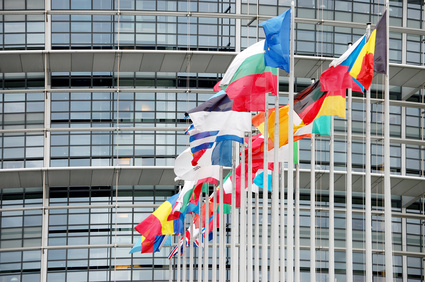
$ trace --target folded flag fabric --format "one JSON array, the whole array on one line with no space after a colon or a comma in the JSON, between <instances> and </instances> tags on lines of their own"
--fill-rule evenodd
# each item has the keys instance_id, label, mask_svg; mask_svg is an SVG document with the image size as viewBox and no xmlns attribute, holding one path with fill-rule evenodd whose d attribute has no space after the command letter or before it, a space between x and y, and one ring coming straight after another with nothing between
<instances>
[{"instance_id":1,"label":"folded flag fabric","mask_svg":"<svg viewBox=\"0 0 425 282\"><path fill-rule=\"evenodd\" d=\"M321 91L320 80L317 81L317 82L309 86L305 89L294 96L294 110L302 120L305 125L312 123L315 119L321 116L337 116L345 118L345 103L346 93L345 89L337 91Z\"/></svg>"},{"instance_id":2,"label":"folded flag fabric","mask_svg":"<svg viewBox=\"0 0 425 282\"><path fill-rule=\"evenodd\" d=\"M353 91L362 92L364 91L363 86L353 77L349 73L366 42L366 35L364 35L359 39L340 57L334 60L330 63L330 67L321 74L320 78L322 91L338 91L338 90L351 88Z\"/></svg>"},{"instance_id":3,"label":"folded flag fabric","mask_svg":"<svg viewBox=\"0 0 425 282\"><path fill-rule=\"evenodd\" d=\"M264 47L265 41L263 40L250 46L236 56L228 68L223 78L214 89L219 88L225 90L230 99L233 101L232 109L239 112L250 111L265 111L265 94L270 93L276 96L277 90L277 69L265 65L264 56Z\"/></svg>"},{"instance_id":4,"label":"folded flag fabric","mask_svg":"<svg viewBox=\"0 0 425 282\"><path fill-rule=\"evenodd\" d=\"M291 19L291 9L278 16L264 22L260 24L263 28L266 37L264 46L265 56L264 54L265 65L272 67L278 67L284 70L288 73L290 72L290 41Z\"/></svg>"},{"instance_id":5,"label":"folded flag fabric","mask_svg":"<svg viewBox=\"0 0 425 282\"><path fill-rule=\"evenodd\" d=\"M174 172L176 175L176 180L197 181L210 178L218 179L219 175L219 165L212 165L211 159L211 155L205 154L207 155L201 157L196 165L192 165L193 156L191 152L190 148L188 148L180 154L175 160L174 168Z\"/></svg>"},{"instance_id":6,"label":"folded flag fabric","mask_svg":"<svg viewBox=\"0 0 425 282\"><path fill-rule=\"evenodd\" d=\"M149 241L154 241L156 235L171 235L175 234L173 221L168 221L167 219L176 201L180 194L175 194L168 199L162 204L150 215L144 220L135 227L136 230Z\"/></svg>"},{"instance_id":7,"label":"folded flag fabric","mask_svg":"<svg viewBox=\"0 0 425 282\"><path fill-rule=\"evenodd\" d=\"M193 165L197 164L200 158L209 155L212 165L232 166L232 141L242 143L245 132L251 131L251 115L247 112L237 112L232 110L233 102L224 91L220 91L208 100L197 107L187 112L193 123L192 129L187 131L190 136L190 145L193 156ZM210 149L210 152L206 152Z\"/></svg>"},{"instance_id":8,"label":"folded flag fabric","mask_svg":"<svg viewBox=\"0 0 425 282\"><path fill-rule=\"evenodd\" d=\"M129 252L130 254L138 252L143 253L153 253L158 252L161 250L160 249L167 239L168 235L159 235L154 237L156 238L153 240L146 239L143 235L139 239Z\"/></svg>"},{"instance_id":9,"label":"folded flag fabric","mask_svg":"<svg viewBox=\"0 0 425 282\"><path fill-rule=\"evenodd\" d=\"M387 58L387 53L386 37L387 39L386 28L387 23L386 20L386 10L383 15L372 32L367 41L360 52L350 72L350 75L355 78L358 82L362 84L365 89L368 90L372 82L374 71L375 69L377 73L387 73L387 68L386 64Z\"/></svg>"}]
</instances>

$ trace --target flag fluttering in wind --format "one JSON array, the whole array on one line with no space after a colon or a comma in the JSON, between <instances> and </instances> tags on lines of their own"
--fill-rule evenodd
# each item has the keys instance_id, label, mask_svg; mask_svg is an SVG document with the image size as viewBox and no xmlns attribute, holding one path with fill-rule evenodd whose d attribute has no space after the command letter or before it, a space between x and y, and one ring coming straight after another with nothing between
<instances>
[{"instance_id":1,"label":"flag fluttering in wind","mask_svg":"<svg viewBox=\"0 0 425 282\"><path fill-rule=\"evenodd\" d=\"M355 78L358 82L362 84L365 89L368 90L372 82L374 71L378 73L386 73L387 71L386 60L387 56L386 51L387 50L386 43L386 39L387 35L386 32L386 10L383 15L379 21L369 37L367 43L363 47L358 56L350 72L350 75Z\"/></svg>"},{"instance_id":2,"label":"flag fluttering in wind","mask_svg":"<svg viewBox=\"0 0 425 282\"><path fill-rule=\"evenodd\" d=\"M354 78L349 73L366 42L366 34L359 39L340 57L334 60L330 63L330 67L321 74L320 78L322 91L338 91L338 90L351 88L353 91L362 92L364 91L363 86Z\"/></svg>"},{"instance_id":3,"label":"flag fluttering in wind","mask_svg":"<svg viewBox=\"0 0 425 282\"><path fill-rule=\"evenodd\" d=\"M321 91L320 80L319 80L294 96L294 110L302 120L305 125L310 124L317 118L323 116L337 116L345 118L345 103L346 93L345 89L337 91Z\"/></svg>"},{"instance_id":4,"label":"flag fluttering in wind","mask_svg":"<svg viewBox=\"0 0 425 282\"><path fill-rule=\"evenodd\" d=\"M232 110L240 112L249 111L265 111L265 93L271 93L276 96L277 90L277 69L275 68L266 66L264 62L264 39L250 46L236 56L228 68L223 78L214 88L215 92L220 89L224 90L233 102Z\"/></svg>"},{"instance_id":5,"label":"flag fluttering in wind","mask_svg":"<svg viewBox=\"0 0 425 282\"><path fill-rule=\"evenodd\" d=\"M180 194L175 194L169 198L162 204L150 215L144 220L135 227L136 230L149 241L154 241L156 235L171 235L175 234L174 223L173 221L168 221L167 219L179 195Z\"/></svg>"},{"instance_id":6,"label":"flag fluttering in wind","mask_svg":"<svg viewBox=\"0 0 425 282\"><path fill-rule=\"evenodd\" d=\"M194 155L194 160L192 164L196 165L199 159L210 149L211 165L231 166L232 156L232 141L242 143L245 132L251 131L251 115L247 112L238 112L232 110L233 102L224 91L220 91L208 100L200 105L192 109L187 112L193 123L192 130L187 131L190 136L189 140L192 154Z\"/></svg>"},{"instance_id":7,"label":"flag fluttering in wind","mask_svg":"<svg viewBox=\"0 0 425 282\"><path fill-rule=\"evenodd\" d=\"M263 28L266 37L264 47L265 56L264 54L265 65L272 67L280 68L284 70L288 73L290 72L290 40L291 18L291 9L278 16L268 20L260 24Z\"/></svg>"},{"instance_id":8,"label":"flag fluttering in wind","mask_svg":"<svg viewBox=\"0 0 425 282\"><path fill-rule=\"evenodd\" d=\"M160 249L169 235L159 235L154 237L156 238L152 240L147 239L143 236L141 236L130 251L130 254L138 252L143 253L154 253L160 251Z\"/></svg>"}]
</instances>

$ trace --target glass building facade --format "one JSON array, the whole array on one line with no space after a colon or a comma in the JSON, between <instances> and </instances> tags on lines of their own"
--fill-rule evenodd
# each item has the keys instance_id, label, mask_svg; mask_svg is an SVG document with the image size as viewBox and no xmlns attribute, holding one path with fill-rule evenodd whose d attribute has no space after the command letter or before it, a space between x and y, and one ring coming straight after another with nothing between
<instances>
[{"instance_id":1,"label":"glass building facade","mask_svg":"<svg viewBox=\"0 0 425 282\"><path fill-rule=\"evenodd\" d=\"M156 254L127 254L140 235L133 228L170 196L178 192L181 183L174 182L173 161L189 144L184 131L189 124L183 113L212 97L212 87L217 83L236 54L265 37L259 23L288 10L291 1L283 0L199 0L195 1L143 0L0 0L0 281L177 281L176 260L168 260L169 247ZM396 281L425 281L425 271L425 4L418 0L390 0L390 155L392 202L393 270ZM370 157L373 186L372 196L373 274L375 281L383 281L385 273L383 208L384 128L383 79L377 75L371 88L371 156L366 156L366 102L363 93L353 93L352 112L352 230L346 230L347 201L344 182L347 168L347 120L335 118L335 201L332 207L329 203L329 184L326 180L330 167L329 136L316 137L315 167L317 174L315 201L316 281L329 281L329 258L333 256L336 281L346 281L346 232L353 234L353 276L355 281L364 281L367 266L365 262L365 189L366 159ZM304 89L326 69L331 59L339 56L366 31L366 22L376 23L384 10L385 0L295 0L295 92ZM300 262L301 282L310 279L310 236L311 196L308 182L301 181L299 206L300 232ZM304 179L309 179L311 168L310 138L300 141L300 170ZM329 254L329 210L334 214L335 254ZM281 71L280 84L281 105L288 102L288 76Z\"/></svg>"}]
</instances>

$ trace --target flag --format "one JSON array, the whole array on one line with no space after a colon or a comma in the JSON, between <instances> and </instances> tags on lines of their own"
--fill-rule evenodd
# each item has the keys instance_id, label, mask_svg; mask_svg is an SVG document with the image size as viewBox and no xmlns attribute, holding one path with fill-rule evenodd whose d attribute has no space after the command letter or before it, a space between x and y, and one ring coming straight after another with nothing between
<instances>
[{"instance_id":1,"label":"flag","mask_svg":"<svg viewBox=\"0 0 425 282\"><path fill-rule=\"evenodd\" d=\"M374 64L377 63L376 69L378 73L387 73L386 64L387 57L386 50L387 50L386 41L387 36L386 31L386 11L379 21L369 37L367 43L363 47L350 72L350 75L354 77L358 82L362 84L364 88L368 90L372 82L374 72L375 68Z\"/></svg>"},{"instance_id":2,"label":"flag","mask_svg":"<svg viewBox=\"0 0 425 282\"><path fill-rule=\"evenodd\" d=\"M247 112L237 112L232 110L233 102L224 91L220 91L208 100L192 110L187 112L193 123L190 130L187 131L190 136L190 143L191 151L194 155L192 164L196 165L199 159L205 155L208 149L212 149L209 154L212 165L232 166L232 141L242 143L245 132L251 131L251 115Z\"/></svg>"},{"instance_id":3,"label":"flag","mask_svg":"<svg viewBox=\"0 0 425 282\"><path fill-rule=\"evenodd\" d=\"M230 129L236 131L245 132L251 130L251 117L250 113L232 111L232 108L234 103L224 91L220 91L205 102L187 112L193 123L194 128L197 132L218 131L225 129Z\"/></svg>"},{"instance_id":4,"label":"flag","mask_svg":"<svg viewBox=\"0 0 425 282\"><path fill-rule=\"evenodd\" d=\"M271 67L278 67L284 70L288 73L290 72L290 40L291 18L291 8L279 16L275 17L260 24L263 28L266 37L264 47L265 54L264 55L265 65Z\"/></svg>"},{"instance_id":5,"label":"flag","mask_svg":"<svg viewBox=\"0 0 425 282\"><path fill-rule=\"evenodd\" d=\"M156 238L153 240L146 239L144 236L141 236L134 246L132 248L129 253L131 254L136 252L147 253L152 253L159 252L168 235L159 235L154 237Z\"/></svg>"},{"instance_id":6,"label":"flag","mask_svg":"<svg viewBox=\"0 0 425 282\"><path fill-rule=\"evenodd\" d=\"M359 39L340 57L334 60L330 63L330 67L321 74L320 78L322 91L336 91L349 88L353 89L353 91L362 92L364 91L363 86L355 79L349 74L359 54L366 42L366 35L364 35Z\"/></svg>"},{"instance_id":7,"label":"flag","mask_svg":"<svg viewBox=\"0 0 425 282\"><path fill-rule=\"evenodd\" d=\"M290 106L286 105L279 108L279 147L283 146L288 143L288 127L289 117L288 112ZM274 133L275 113L275 109L270 109L269 112L268 134L270 142L268 144L268 150L274 149ZM293 114L294 130L294 141L299 140L307 136L304 133L300 135L297 129L299 128L302 121L296 112L294 110ZM252 120L253 125L263 134L265 133L264 127L264 123L265 113L261 112L253 117Z\"/></svg>"},{"instance_id":8,"label":"flag","mask_svg":"<svg viewBox=\"0 0 425 282\"><path fill-rule=\"evenodd\" d=\"M155 241L155 236L160 235L170 235L175 234L174 229L174 221L168 221L167 219L179 195L180 194L175 194L169 198L162 204L150 215L144 220L135 227L136 230L149 241Z\"/></svg>"},{"instance_id":9,"label":"flag","mask_svg":"<svg viewBox=\"0 0 425 282\"><path fill-rule=\"evenodd\" d=\"M265 111L265 93L271 93L276 96L277 90L277 69L271 67L265 66L264 59L264 39L252 45L237 55L228 68L223 78L219 83L218 87L225 90L230 99L233 100L232 110L240 112L249 111Z\"/></svg>"},{"instance_id":10,"label":"flag","mask_svg":"<svg viewBox=\"0 0 425 282\"><path fill-rule=\"evenodd\" d=\"M320 80L316 82L294 96L294 110L302 120L303 125L307 125L313 122L317 118L321 116L337 116L345 118L345 101L346 93L345 89L337 91L321 91Z\"/></svg>"},{"instance_id":11,"label":"flag","mask_svg":"<svg viewBox=\"0 0 425 282\"><path fill-rule=\"evenodd\" d=\"M182 179L180 180L191 181L189 180L198 181L204 179L212 178L217 179L219 178L219 165L212 165L211 158L211 150L209 156L207 153L199 159L197 165L192 165L193 156L190 148L188 148L180 154L175 160L174 168L174 172L176 175L176 180Z\"/></svg>"},{"instance_id":12,"label":"flag","mask_svg":"<svg viewBox=\"0 0 425 282\"><path fill-rule=\"evenodd\" d=\"M387 39L388 35L387 32L387 28L386 15L387 11L385 11L380 19L377 24L375 29L376 31L375 52L374 53L374 71L377 73L387 74Z\"/></svg>"}]
</instances>

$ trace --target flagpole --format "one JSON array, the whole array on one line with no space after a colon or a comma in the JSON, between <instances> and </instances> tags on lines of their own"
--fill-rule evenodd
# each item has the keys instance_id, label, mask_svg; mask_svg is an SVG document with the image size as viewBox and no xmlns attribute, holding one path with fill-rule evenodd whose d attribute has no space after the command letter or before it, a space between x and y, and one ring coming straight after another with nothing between
<instances>
[{"instance_id":1,"label":"flagpole","mask_svg":"<svg viewBox=\"0 0 425 282\"><path fill-rule=\"evenodd\" d=\"M293 281L293 212L293 193L294 189L293 184L293 176L294 172L293 170L294 166L293 161L293 128L294 94L294 46L295 48L294 40L295 36L294 29L294 19L295 15L294 0L291 3L291 18L290 41L290 65L289 88L289 110L288 133L288 148L289 152L288 157L288 173L287 208L287 277L287 281Z\"/></svg>"},{"instance_id":2,"label":"flagpole","mask_svg":"<svg viewBox=\"0 0 425 282\"><path fill-rule=\"evenodd\" d=\"M224 211L223 205L224 201L223 199L224 195L223 174L223 168L224 167L220 166L219 179L220 177L220 184L221 186L219 190L219 282L225 282L226 263L225 252L226 247L225 236L225 232Z\"/></svg>"},{"instance_id":3,"label":"flagpole","mask_svg":"<svg viewBox=\"0 0 425 282\"><path fill-rule=\"evenodd\" d=\"M182 234L179 234L177 238L178 239L177 242L178 249L177 250L177 266L176 281L179 282L181 281L181 248L180 243L182 238ZM184 218L183 221L183 230L185 230L184 227Z\"/></svg>"},{"instance_id":4,"label":"flagpole","mask_svg":"<svg viewBox=\"0 0 425 282\"><path fill-rule=\"evenodd\" d=\"M193 225L194 221L194 217L192 213L191 215L190 225L189 229L190 231L190 235L189 254L190 252L189 259L189 282L193 282L194 270L193 268L194 264L194 250L193 246L194 240L193 234L194 230Z\"/></svg>"},{"instance_id":5,"label":"flagpole","mask_svg":"<svg viewBox=\"0 0 425 282\"><path fill-rule=\"evenodd\" d=\"M197 257L198 265L198 282L202 282L202 253L203 255L202 246L202 210L203 202L202 191L204 187L202 187L199 198L199 213L198 222L199 226L198 237L199 244L198 251L198 259Z\"/></svg>"},{"instance_id":6,"label":"flagpole","mask_svg":"<svg viewBox=\"0 0 425 282\"><path fill-rule=\"evenodd\" d=\"M299 141L296 150L297 150L297 154L298 162L295 166L295 197L294 202L295 200L294 231L294 281L300 282L300 179L299 154Z\"/></svg>"},{"instance_id":7,"label":"flagpole","mask_svg":"<svg viewBox=\"0 0 425 282\"><path fill-rule=\"evenodd\" d=\"M346 168L347 172L346 177L346 282L353 282L353 257L352 234L352 118L352 90L350 87L347 91L347 141L346 145L347 149L347 155Z\"/></svg>"},{"instance_id":8,"label":"flagpole","mask_svg":"<svg viewBox=\"0 0 425 282\"><path fill-rule=\"evenodd\" d=\"M280 177L281 175L280 184L280 191L281 197L280 202L281 200L280 211L281 215L280 220L280 281L284 282L285 280L285 231L285 177L284 162L280 162Z\"/></svg>"},{"instance_id":9,"label":"flagpole","mask_svg":"<svg viewBox=\"0 0 425 282\"><path fill-rule=\"evenodd\" d=\"M247 227L248 231L247 238L247 249L248 253L247 260L247 281L253 281L253 253L252 246L253 248L252 235L253 237L252 228L253 224L252 219L252 211L253 213L252 204L252 180L251 182L252 176L252 132L249 132L248 135L248 178L248 201L247 216L248 214Z\"/></svg>"},{"instance_id":10,"label":"flagpole","mask_svg":"<svg viewBox=\"0 0 425 282\"><path fill-rule=\"evenodd\" d=\"M316 258L315 231L316 227L315 226L315 210L316 206L315 201L316 194L315 189L315 135L313 132L311 139L311 160L310 195L310 282L316 282Z\"/></svg>"},{"instance_id":11,"label":"flagpole","mask_svg":"<svg viewBox=\"0 0 425 282\"><path fill-rule=\"evenodd\" d=\"M247 214L246 205L246 199L245 178L246 172L245 165L246 167L245 152L245 140L241 146L241 174L243 177L241 178L240 205L240 241L239 239L240 245L240 264L239 262L240 268L240 276L239 281L246 281L246 227L245 229L246 223L246 218Z\"/></svg>"},{"instance_id":12,"label":"flagpole","mask_svg":"<svg viewBox=\"0 0 425 282\"><path fill-rule=\"evenodd\" d=\"M231 259L230 257L231 269L230 273L231 281L238 282L238 251L236 247L236 242L238 238L238 231L239 225L237 224L238 218L236 206L236 185L237 187L236 175L237 151L236 144L232 142L233 151L232 176L232 182L231 205L231 245L230 249Z\"/></svg>"},{"instance_id":13,"label":"flagpole","mask_svg":"<svg viewBox=\"0 0 425 282\"><path fill-rule=\"evenodd\" d=\"M203 243L204 249L204 266L203 271L204 276L203 280L206 282L210 281L209 280L209 274L208 276L209 270L209 232L210 234L209 225L209 199L210 201L209 194L209 188L206 194L206 199L207 199L205 207L205 230L204 245Z\"/></svg>"},{"instance_id":14,"label":"flagpole","mask_svg":"<svg viewBox=\"0 0 425 282\"><path fill-rule=\"evenodd\" d=\"M268 281L268 236L268 177L263 177L263 196L262 219L262 247L261 272L263 281ZM268 152L268 116L269 118L268 111L268 93L265 93L265 110L264 133L264 155L263 170L264 174L267 174L268 166L268 160L267 156Z\"/></svg>"},{"instance_id":15,"label":"flagpole","mask_svg":"<svg viewBox=\"0 0 425 282\"><path fill-rule=\"evenodd\" d=\"M255 268L254 279L255 282L259 282L260 280L260 258L259 260L260 252L260 238L259 240L260 234L260 217L259 212L260 214L259 208L260 210L259 197L259 190L255 195L255 228L254 232L255 238L254 237L255 243L254 241L255 247L255 255L254 253L255 259L254 266Z\"/></svg>"},{"instance_id":16,"label":"flagpole","mask_svg":"<svg viewBox=\"0 0 425 282\"><path fill-rule=\"evenodd\" d=\"M385 232L385 276L387 281L393 280L392 237L392 224L391 191L390 168L390 127L389 123L390 117L389 113L390 107L389 102L390 98L389 93L389 0L386 0L386 64L385 85L384 108L384 179L384 190Z\"/></svg>"},{"instance_id":17,"label":"flagpole","mask_svg":"<svg viewBox=\"0 0 425 282\"><path fill-rule=\"evenodd\" d=\"M212 255L212 282L216 282L217 280L217 195L217 187L223 186L222 185L222 180L219 176L219 184L215 189L213 200L213 228L212 230L213 234ZM221 168L220 171L221 173Z\"/></svg>"},{"instance_id":18,"label":"flagpole","mask_svg":"<svg viewBox=\"0 0 425 282\"><path fill-rule=\"evenodd\" d=\"M365 131L366 137L366 148L365 152L366 156L365 167L365 229L365 253L366 273L365 282L373 282L373 275L372 268L373 270L372 247L372 216L371 212L372 208L371 191L371 94L370 90L366 90L366 127ZM369 37L370 34L370 23L367 24L366 32Z\"/></svg>"},{"instance_id":19,"label":"flagpole","mask_svg":"<svg viewBox=\"0 0 425 282\"><path fill-rule=\"evenodd\" d=\"M329 257L329 281L335 281L335 240L334 231L335 233L334 214L335 210L334 209L334 144L335 140L334 131L334 118L335 117L331 116L330 140L329 147L330 156L329 159Z\"/></svg>"},{"instance_id":20,"label":"flagpole","mask_svg":"<svg viewBox=\"0 0 425 282\"><path fill-rule=\"evenodd\" d=\"M312 133L311 138L311 146L310 153L311 151L310 172L310 230L310 282L316 282L316 244L315 240L316 236L315 237L316 225L316 187L315 162L316 164L315 155L316 146L315 141L315 135L316 134ZM312 84L316 81L312 78Z\"/></svg>"},{"instance_id":21,"label":"flagpole","mask_svg":"<svg viewBox=\"0 0 425 282\"><path fill-rule=\"evenodd\" d=\"M271 256L270 265L270 281L277 281L279 275L278 271L279 257L279 250L278 246L279 236L279 211L278 213L279 205L279 174L278 176L279 159L278 155L279 149L279 68L277 68L277 90L275 98L275 110L274 133L274 163L272 187L271 195L272 199L272 204L271 225L271 229L270 258ZM267 178L267 184L268 182L268 172L264 171L264 177Z\"/></svg>"}]
</instances>

